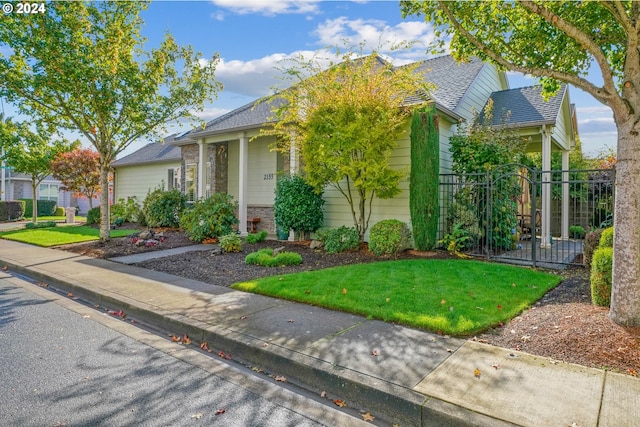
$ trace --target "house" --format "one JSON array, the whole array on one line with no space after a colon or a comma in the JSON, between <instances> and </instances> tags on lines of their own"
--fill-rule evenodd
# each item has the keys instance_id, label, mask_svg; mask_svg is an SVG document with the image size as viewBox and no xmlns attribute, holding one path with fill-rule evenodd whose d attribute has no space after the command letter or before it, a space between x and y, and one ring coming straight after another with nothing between
<instances>
[{"instance_id":1,"label":"house","mask_svg":"<svg viewBox=\"0 0 640 427\"><path fill-rule=\"evenodd\" d=\"M254 217L262 218L258 228L274 232L273 203L276 178L279 172L296 172L300 163L293 152L288 157L269 149L274 137L260 134L260 129L273 121L272 104L257 100L210 121L203 129L197 129L172 139L168 144L179 149L180 183L182 191L192 200L208 196L214 192L230 193L239 203L239 219L241 224ZM458 122L472 120L476 112L481 112L491 97L498 112L503 107L514 111L510 124L519 128L523 133L532 137L531 150L542 150L544 161L550 164L551 148L568 153L574 143L575 125L575 113L570 105L566 86L548 103L543 102L538 88L509 89L506 74L476 58L464 63L457 63L450 55L422 61L418 68L435 87L431 94L439 116L440 148L440 173L451 172L451 155L449 149L449 138L456 132ZM409 179L401 183L401 194L392 199L373 201L370 225L383 219L395 218L410 224L409 201ZM338 191L328 187L325 192L325 226L352 225L351 211ZM406 167L410 162L410 138L408 121L407 131L398 142L391 160L391 166ZM130 164L131 168L127 179L135 182L147 180L149 163ZM161 174L157 172L156 185L160 185ZM114 165L117 171L122 166L117 161ZM116 197L122 197L129 194L121 193Z\"/></svg>"},{"instance_id":2,"label":"house","mask_svg":"<svg viewBox=\"0 0 640 427\"><path fill-rule=\"evenodd\" d=\"M83 196L78 197L71 192L63 190L63 184L51 176L47 176L38 186L36 190L36 198L39 200L52 200L56 201L58 207L77 207L80 213L85 214L89 209L89 200ZM32 199L33 193L32 179L30 175L13 171L11 167L6 167L2 176L2 190L3 188L2 200ZM93 206L99 206L100 202L99 198L95 198L92 202ZM31 216L31 211L26 213Z\"/></svg>"},{"instance_id":3,"label":"house","mask_svg":"<svg viewBox=\"0 0 640 427\"><path fill-rule=\"evenodd\" d=\"M182 190L181 165L181 152L180 148L169 144L178 136L174 134L164 139L163 143L150 143L138 150L112 163L113 175L114 201L121 199L125 200L129 197L135 197L141 203L148 193L159 187L169 190L175 188Z\"/></svg>"}]
</instances>

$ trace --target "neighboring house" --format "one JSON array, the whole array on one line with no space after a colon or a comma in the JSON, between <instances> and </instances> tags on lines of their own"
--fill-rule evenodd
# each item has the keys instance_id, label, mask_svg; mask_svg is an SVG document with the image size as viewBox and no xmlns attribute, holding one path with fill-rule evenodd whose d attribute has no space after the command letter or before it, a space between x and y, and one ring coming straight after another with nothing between
<instances>
[{"instance_id":1,"label":"neighboring house","mask_svg":"<svg viewBox=\"0 0 640 427\"><path fill-rule=\"evenodd\" d=\"M173 137L167 143L181 150L175 161L179 162L182 191L192 200L208 196L214 192L226 192L238 200L240 225L254 217L262 218L257 228L274 232L273 205L275 184L278 173L295 172L299 169L299 162L294 153L286 156L270 149L274 137L260 135L260 129L273 121L272 104L258 100L210 121L203 129L196 129L178 137ZM425 71L426 80L434 84L435 88L431 94L439 116L440 150L440 172L445 173L451 172L451 157L448 139L456 132L458 122L473 120L474 114L482 111L490 98L494 99L495 113L499 112L504 108L512 111L510 124L521 129L522 133L532 137L530 151L543 152L543 164L550 164L550 150L561 150L568 161L568 152L574 145L576 129L575 112L570 104L566 86L548 102L543 101L538 88L509 89L506 74L476 58L459 65L450 55L424 61L419 64L418 71ZM401 183L402 192L392 199L374 200L370 224L374 224L382 219L395 218L410 224L409 201L409 178ZM353 225L351 213L344 197L330 186L324 191L325 205L325 226ZM391 160L392 166L402 168L410 165L410 125L407 121L407 131L399 141ZM129 179L137 183L146 177L150 162L130 163ZM156 174L155 186L160 185L167 168L166 164L157 164L165 170ZM128 156L114 163L116 170L121 169L122 163ZM119 198L130 194L116 192Z\"/></svg>"},{"instance_id":2,"label":"neighboring house","mask_svg":"<svg viewBox=\"0 0 640 427\"><path fill-rule=\"evenodd\" d=\"M114 180L113 184L114 192L114 201L121 199L125 200L129 197L135 197L139 203L143 202L149 192L160 187L166 190L176 188L183 191L181 173L181 149L168 144L174 140L176 135L171 135L161 143L150 143L131 154L119 159L112 163Z\"/></svg>"},{"instance_id":3,"label":"neighboring house","mask_svg":"<svg viewBox=\"0 0 640 427\"><path fill-rule=\"evenodd\" d=\"M63 184L51 176L47 176L39 185L36 190L36 198L39 200L52 200L56 201L58 207L77 207L80 213L85 214L89 209L89 201L85 196L77 197L71 192L62 190ZM11 170L11 168L6 168L4 176L4 188L5 194L2 195L4 200L32 199L33 195L32 181L31 176ZM100 202L99 198L94 198L93 203L94 207L99 206Z\"/></svg>"}]
</instances>

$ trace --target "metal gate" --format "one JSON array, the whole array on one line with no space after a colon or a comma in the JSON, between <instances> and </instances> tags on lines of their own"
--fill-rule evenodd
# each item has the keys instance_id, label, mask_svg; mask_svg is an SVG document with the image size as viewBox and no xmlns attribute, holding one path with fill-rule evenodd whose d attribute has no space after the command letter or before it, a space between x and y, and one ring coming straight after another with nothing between
<instances>
[{"instance_id":1,"label":"metal gate","mask_svg":"<svg viewBox=\"0 0 640 427\"><path fill-rule=\"evenodd\" d=\"M582 247L585 235L593 229L612 225L614 200L614 169L596 170L561 170L543 171L517 164L502 166L484 173L457 175L453 174L440 174L440 208L439 237L461 236L464 241L462 245L464 253L471 256L518 264L560 269L569 264L582 264ZM545 196L548 202L542 203Z\"/></svg>"}]
</instances>

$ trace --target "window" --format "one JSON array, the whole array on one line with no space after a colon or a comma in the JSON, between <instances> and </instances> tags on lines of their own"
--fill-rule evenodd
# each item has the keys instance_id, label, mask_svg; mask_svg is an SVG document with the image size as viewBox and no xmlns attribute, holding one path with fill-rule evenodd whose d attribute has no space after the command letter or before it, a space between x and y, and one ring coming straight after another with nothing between
<instances>
[{"instance_id":1,"label":"window","mask_svg":"<svg viewBox=\"0 0 640 427\"><path fill-rule=\"evenodd\" d=\"M180 167L176 167L174 168L169 168L168 171L168 190L170 191L176 189L180 191L181 191L181 179L180 172L181 174L181 169Z\"/></svg>"},{"instance_id":2,"label":"window","mask_svg":"<svg viewBox=\"0 0 640 427\"><path fill-rule=\"evenodd\" d=\"M197 198L197 186L196 188L197 180L197 164L186 164L185 167L185 194L188 202L194 202Z\"/></svg>"},{"instance_id":3,"label":"window","mask_svg":"<svg viewBox=\"0 0 640 427\"><path fill-rule=\"evenodd\" d=\"M52 200L58 203L59 185L57 184L53 184L43 183L45 184L40 184L39 189L39 200Z\"/></svg>"}]
</instances>

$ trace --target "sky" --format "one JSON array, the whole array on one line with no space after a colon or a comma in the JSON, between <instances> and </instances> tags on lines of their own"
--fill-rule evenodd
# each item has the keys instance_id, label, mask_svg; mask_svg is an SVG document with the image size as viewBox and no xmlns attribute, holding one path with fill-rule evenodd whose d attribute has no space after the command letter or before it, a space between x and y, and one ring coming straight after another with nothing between
<instances>
[{"instance_id":1,"label":"sky","mask_svg":"<svg viewBox=\"0 0 640 427\"><path fill-rule=\"evenodd\" d=\"M216 77L224 86L217 99L197 115L207 121L270 93L273 87L282 84L279 70L289 57L312 54L327 46L364 44L366 51L386 46L391 43L411 40L416 42L413 48L400 54L382 51L396 64L418 61L428 58L426 45L433 40L433 28L420 17L401 18L399 1L358 0L354 1L287 0L210 0L206 1L153 1L142 15L144 22L142 33L148 40L147 49L158 46L166 32L170 32L179 44L192 46L206 58L219 54L220 60L216 69ZM611 110L583 91L570 87L570 99L577 107L578 130L584 153L594 156L608 147L615 148L617 135ZM535 81L519 74L508 73L510 88L533 85ZM120 158L142 147L150 141L140 139L118 156ZM8 116L12 116L12 106L4 104ZM171 131L187 130L184 126Z\"/></svg>"}]
</instances>

